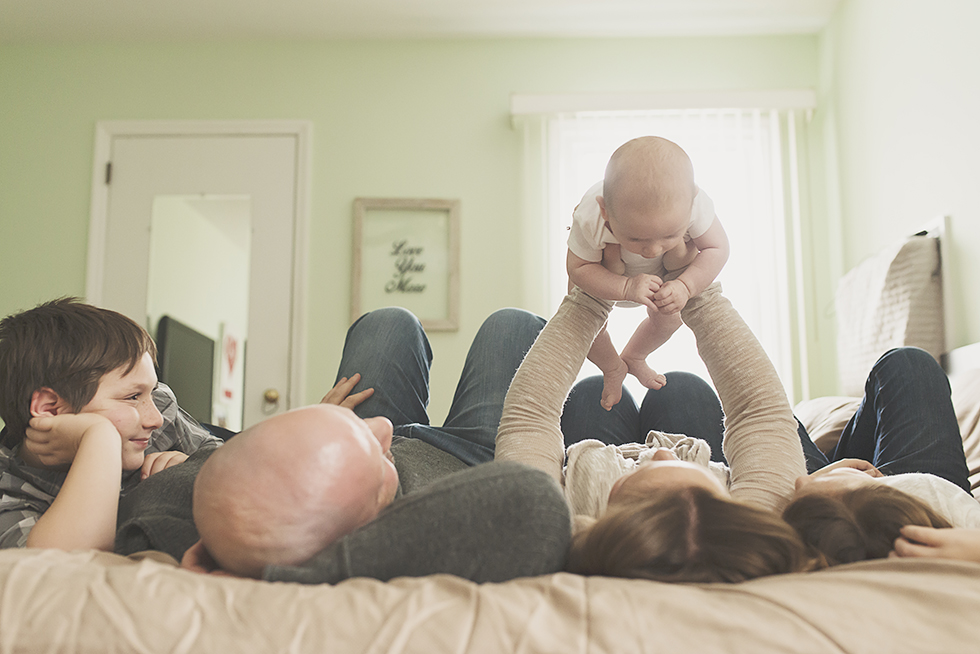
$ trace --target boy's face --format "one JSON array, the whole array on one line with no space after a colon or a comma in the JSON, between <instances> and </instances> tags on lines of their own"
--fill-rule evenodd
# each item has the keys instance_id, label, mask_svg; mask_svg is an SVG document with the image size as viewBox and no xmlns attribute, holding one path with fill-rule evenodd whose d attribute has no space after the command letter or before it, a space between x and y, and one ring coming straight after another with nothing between
<instances>
[{"instance_id":1,"label":"boy's face","mask_svg":"<svg viewBox=\"0 0 980 654\"><path fill-rule=\"evenodd\" d=\"M673 207L665 211L652 212L646 207L623 201L623 206L618 205L615 214L606 211L604 203L600 202L601 213L611 231L625 250L648 259L658 257L682 244L690 218L690 206L682 202L674 203Z\"/></svg>"},{"instance_id":2,"label":"boy's face","mask_svg":"<svg viewBox=\"0 0 980 654\"><path fill-rule=\"evenodd\" d=\"M136 366L126 374L124 366L104 374L92 400L81 409L78 413L95 413L106 417L116 427L122 439L122 469L127 470L136 470L143 464L144 453L150 442L150 434L162 425L163 420L152 399L152 392L158 383L150 353L145 353Z\"/></svg>"}]
</instances>

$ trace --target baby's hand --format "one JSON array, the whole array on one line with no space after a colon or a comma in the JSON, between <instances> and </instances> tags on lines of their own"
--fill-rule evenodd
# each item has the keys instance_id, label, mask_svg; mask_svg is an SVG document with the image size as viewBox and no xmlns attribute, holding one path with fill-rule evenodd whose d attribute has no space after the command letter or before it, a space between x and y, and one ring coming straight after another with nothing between
<instances>
[{"instance_id":1,"label":"baby's hand","mask_svg":"<svg viewBox=\"0 0 980 654\"><path fill-rule=\"evenodd\" d=\"M682 310L686 305L691 296L690 290L682 281L676 279L664 283L656 293L654 297L654 303L658 310L667 314L673 314Z\"/></svg>"},{"instance_id":2,"label":"baby's hand","mask_svg":"<svg viewBox=\"0 0 980 654\"><path fill-rule=\"evenodd\" d=\"M90 413L75 414L66 413L55 415L45 415L32 418L26 431L24 446L46 466L58 466L72 464L82 439L88 434L98 430L110 430L121 445L121 440L118 433L112 423L102 415Z\"/></svg>"},{"instance_id":3,"label":"baby's hand","mask_svg":"<svg viewBox=\"0 0 980 654\"><path fill-rule=\"evenodd\" d=\"M662 286L662 280L657 276L645 274L639 274L635 276L627 278L625 286L623 299L641 304L655 310L654 299L656 293Z\"/></svg>"},{"instance_id":4,"label":"baby's hand","mask_svg":"<svg viewBox=\"0 0 980 654\"><path fill-rule=\"evenodd\" d=\"M150 476L170 467L177 465L187 460L188 456L184 452L170 451L164 452L156 452L145 455L143 464L141 468L141 480L145 480Z\"/></svg>"},{"instance_id":5,"label":"baby's hand","mask_svg":"<svg viewBox=\"0 0 980 654\"><path fill-rule=\"evenodd\" d=\"M901 536L896 540L890 557L918 557L956 559L966 561L980 562L980 529L954 528L935 529L921 526L909 525L901 528Z\"/></svg>"}]
</instances>

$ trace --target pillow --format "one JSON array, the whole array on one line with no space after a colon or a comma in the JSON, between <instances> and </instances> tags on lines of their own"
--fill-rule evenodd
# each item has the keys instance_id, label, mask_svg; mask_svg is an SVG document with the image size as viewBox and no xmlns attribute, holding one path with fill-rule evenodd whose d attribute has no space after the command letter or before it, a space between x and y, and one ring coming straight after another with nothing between
<instances>
[{"instance_id":1,"label":"pillow","mask_svg":"<svg viewBox=\"0 0 980 654\"><path fill-rule=\"evenodd\" d=\"M834 449L846 424L855 413L862 398L835 396L828 396L801 401L794 409L794 413L806 429L811 439L823 453L828 454Z\"/></svg>"},{"instance_id":2,"label":"pillow","mask_svg":"<svg viewBox=\"0 0 980 654\"><path fill-rule=\"evenodd\" d=\"M980 498L980 369L974 369L952 375L950 380L952 391L952 400L964 445L964 449L969 470L969 478L974 496Z\"/></svg>"}]
</instances>

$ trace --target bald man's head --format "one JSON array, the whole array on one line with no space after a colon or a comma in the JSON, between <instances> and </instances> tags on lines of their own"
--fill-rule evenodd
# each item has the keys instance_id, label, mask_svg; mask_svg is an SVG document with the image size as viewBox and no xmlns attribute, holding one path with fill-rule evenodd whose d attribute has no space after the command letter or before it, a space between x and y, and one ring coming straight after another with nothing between
<instances>
[{"instance_id":1,"label":"bald man's head","mask_svg":"<svg viewBox=\"0 0 980 654\"><path fill-rule=\"evenodd\" d=\"M258 577L267 564L288 565L305 561L334 541L373 519L394 498L399 479L390 458L391 424L386 418L361 419L348 409L324 404L292 410L266 420L232 438L207 460L195 481L193 506L194 518L203 546L222 570L241 576Z\"/></svg>"}]
</instances>

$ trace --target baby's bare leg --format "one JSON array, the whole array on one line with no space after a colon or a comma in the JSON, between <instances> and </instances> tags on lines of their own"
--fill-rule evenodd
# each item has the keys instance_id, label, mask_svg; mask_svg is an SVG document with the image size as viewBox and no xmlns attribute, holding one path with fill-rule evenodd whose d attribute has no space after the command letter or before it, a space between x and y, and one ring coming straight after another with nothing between
<instances>
[{"instance_id":1,"label":"baby's bare leg","mask_svg":"<svg viewBox=\"0 0 980 654\"><path fill-rule=\"evenodd\" d=\"M609 335L604 327L597 336L587 357L603 372L603 390L601 398L601 405L608 411L620 401L622 394L622 384L628 372L627 364L617 353Z\"/></svg>"},{"instance_id":2,"label":"baby's bare leg","mask_svg":"<svg viewBox=\"0 0 980 654\"><path fill-rule=\"evenodd\" d=\"M648 310L648 316L640 324L630 339L623 351L622 358L629 370L646 388L659 389L666 383L666 377L650 368L646 362L647 356L666 342L674 332L678 329L682 322L679 314L664 314Z\"/></svg>"},{"instance_id":3,"label":"baby's bare leg","mask_svg":"<svg viewBox=\"0 0 980 654\"><path fill-rule=\"evenodd\" d=\"M663 256L662 263L667 272L679 270L690 264L698 254L698 250L692 241L687 241L668 251Z\"/></svg>"}]
</instances>

